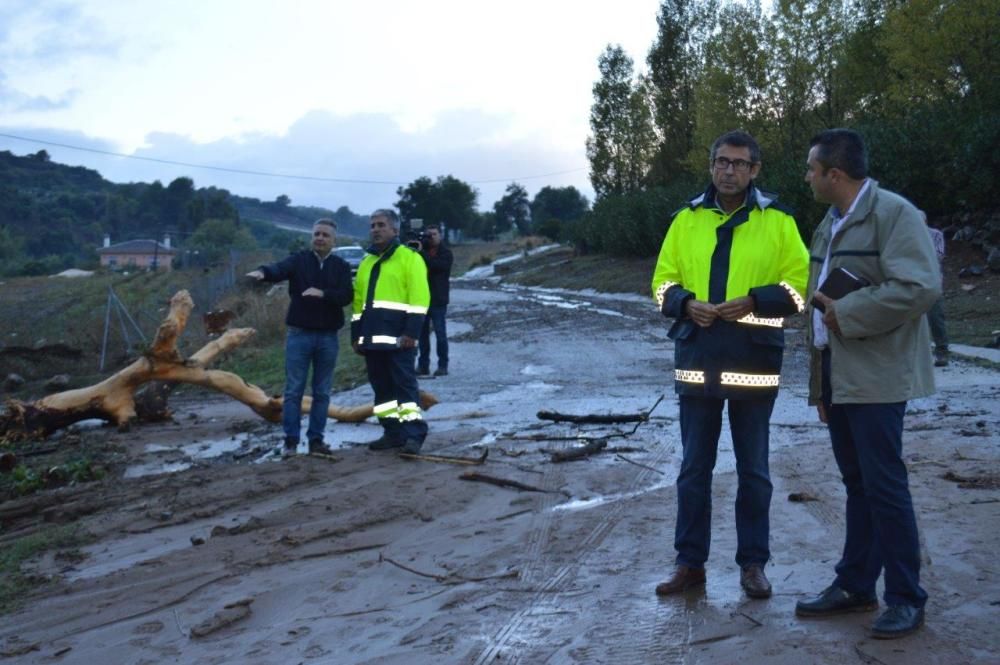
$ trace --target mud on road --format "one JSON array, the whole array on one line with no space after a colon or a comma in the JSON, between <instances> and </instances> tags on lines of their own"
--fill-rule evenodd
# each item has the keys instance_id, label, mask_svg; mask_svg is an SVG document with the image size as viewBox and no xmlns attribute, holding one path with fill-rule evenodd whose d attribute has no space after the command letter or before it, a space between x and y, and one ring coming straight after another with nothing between
<instances>
[{"instance_id":1,"label":"mud on road","mask_svg":"<svg viewBox=\"0 0 1000 665\"><path fill-rule=\"evenodd\" d=\"M50 578L17 612L0 618L0 660L14 663L610 663L1000 663L1000 631L997 627L1000 492L995 484L969 490L953 479L986 479L998 469L1000 372L958 360L938 373L939 394L910 404L904 445L923 540L924 582L930 596L926 629L905 640L886 643L868 639L869 614L812 622L793 617L794 600L827 586L842 543L844 497L824 429L806 406L804 335L790 331L781 395L772 418L772 559L767 570L776 591L772 599L750 601L739 590L732 508L736 488L730 438L723 433L714 485L713 543L705 589L662 600L652 591L671 569L675 474L681 453L666 325L646 299L510 287L483 281L456 284L449 312L452 343L451 375L421 384L442 401L427 414L431 429L424 452L470 458L488 450L486 463L474 467L406 460L351 444L376 438L376 425L329 424L328 437L337 446L336 460L305 456L278 461L268 453L280 438L276 427L255 422L244 406L226 402L177 402L175 422L119 434L96 428L77 435L107 439L122 452L119 477L7 502L4 541L48 523L74 523L92 539L72 557L51 553L31 563L33 573ZM575 413L637 413L649 409L663 393L666 398L642 425L566 425L537 420L538 409ZM553 464L549 453L608 435L611 449L582 461ZM468 470L519 482L534 492L460 479ZM366 387L333 396L338 404L369 402ZM791 493L807 494L812 501L788 502Z\"/></svg>"}]
</instances>

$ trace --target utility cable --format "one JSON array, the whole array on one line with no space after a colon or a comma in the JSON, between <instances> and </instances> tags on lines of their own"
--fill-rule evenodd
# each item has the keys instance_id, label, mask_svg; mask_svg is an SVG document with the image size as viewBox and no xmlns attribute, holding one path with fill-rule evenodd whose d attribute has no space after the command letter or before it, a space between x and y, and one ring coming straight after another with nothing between
<instances>
[{"instance_id":1,"label":"utility cable","mask_svg":"<svg viewBox=\"0 0 1000 665\"><path fill-rule=\"evenodd\" d=\"M0 133L0 137L108 156L145 161L162 164L256 176L288 179L352 184L404 186L410 183L393 181L337 178L286 174L233 168L162 159L122 153L26 137L4 133ZM468 184L488 184L504 182L512 182L550 177L583 171L590 167L578 167L578 168L542 174L498 179L470 180Z\"/></svg>"}]
</instances>

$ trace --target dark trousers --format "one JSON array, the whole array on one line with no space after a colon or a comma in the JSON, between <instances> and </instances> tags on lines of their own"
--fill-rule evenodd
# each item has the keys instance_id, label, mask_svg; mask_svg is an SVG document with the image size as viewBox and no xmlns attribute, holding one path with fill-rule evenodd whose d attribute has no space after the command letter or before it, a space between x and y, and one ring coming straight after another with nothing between
<instances>
[{"instance_id":1,"label":"dark trousers","mask_svg":"<svg viewBox=\"0 0 1000 665\"><path fill-rule=\"evenodd\" d=\"M874 593L877 579L884 569L885 575L885 602L889 605L908 605L923 608L928 596L919 584L920 556L918 532L908 484L907 470L901 456L903 421L906 403L831 404L829 386L829 352L824 354L824 399L833 450L846 490L846 534L842 558L835 567L837 586L854 593Z\"/></svg>"},{"instance_id":2,"label":"dark trousers","mask_svg":"<svg viewBox=\"0 0 1000 665\"><path fill-rule=\"evenodd\" d=\"M414 439L423 442L427 433L427 426L420 413L418 384L414 368L415 349L400 349L391 351L366 351L365 356L368 378L373 389L377 415L379 411L379 405L395 402L399 407L386 417L379 417L379 421L385 430L387 436L404 440Z\"/></svg>"},{"instance_id":3,"label":"dark trousers","mask_svg":"<svg viewBox=\"0 0 1000 665\"><path fill-rule=\"evenodd\" d=\"M932 338L936 349L944 350L948 348L948 340L947 329L942 304L943 300L939 298L926 314L929 325Z\"/></svg>"},{"instance_id":4,"label":"dark trousers","mask_svg":"<svg viewBox=\"0 0 1000 665\"><path fill-rule=\"evenodd\" d=\"M425 317L419 341L419 354L418 367L424 370L430 369L430 329L433 325L439 368L447 368L449 359L448 352L448 343L446 325L446 319L447 305L430 306Z\"/></svg>"},{"instance_id":5,"label":"dark trousers","mask_svg":"<svg viewBox=\"0 0 1000 665\"><path fill-rule=\"evenodd\" d=\"M702 569L709 553L711 529L712 492L711 486L721 428L724 399L680 396L680 417L683 458L677 482L678 503L675 535L676 563ZM737 535L736 563L741 566L766 563L770 557L769 544L769 509L772 492L768 462L769 424L774 398L762 399L730 399L728 407L738 478L735 516Z\"/></svg>"}]
</instances>

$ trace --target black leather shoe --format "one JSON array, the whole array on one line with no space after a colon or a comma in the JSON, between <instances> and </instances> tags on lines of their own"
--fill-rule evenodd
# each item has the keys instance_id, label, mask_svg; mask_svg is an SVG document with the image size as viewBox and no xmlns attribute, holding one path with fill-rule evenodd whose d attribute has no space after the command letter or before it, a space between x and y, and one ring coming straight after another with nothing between
<instances>
[{"instance_id":1,"label":"black leather shoe","mask_svg":"<svg viewBox=\"0 0 1000 665\"><path fill-rule=\"evenodd\" d=\"M706 580L706 576L704 568L692 568L684 565L678 564L668 580L657 585L655 589L655 593L660 596L670 595L680 593L694 587L704 585Z\"/></svg>"},{"instance_id":2,"label":"black leather shoe","mask_svg":"<svg viewBox=\"0 0 1000 665\"><path fill-rule=\"evenodd\" d=\"M299 442L299 440L288 437L286 437L280 451L281 457L290 457L296 455Z\"/></svg>"},{"instance_id":3,"label":"black leather shoe","mask_svg":"<svg viewBox=\"0 0 1000 665\"><path fill-rule=\"evenodd\" d=\"M368 448L375 451L384 450L388 450L401 447L403 446L403 442L399 439L390 437L386 435L384 435L376 440L369 443Z\"/></svg>"},{"instance_id":4,"label":"black leather shoe","mask_svg":"<svg viewBox=\"0 0 1000 665\"><path fill-rule=\"evenodd\" d=\"M448 375L448 368L446 367L440 366L435 370L434 375L435 377L446 376Z\"/></svg>"},{"instance_id":5,"label":"black leather shoe","mask_svg":"<svg viewBox=\"0 0 1000 665\"><path fill-rule=\"evenodd\" d=\"M418 454L422 446L422 441L415 439L407 439L402 447L402 452L409 454Z\"/></svg>"},{"instance_id":6,"label":"black leather shoe","mask_svg":"<svg viewBox=\"0 0 1000 665\"><path fill-rule=\"evenodd\" d=\"M871 634L874 639L897 639L913 633L924 624L924 609L906 605L891 605L877 618L872 627Z\"/></svg>"},{"instance_id":7,"label":"black leather shoe","mask_svg":"<svg viewBox=\"0 0 1000 665\"><path fill-rule=\"evenodd\" d=\"M758 564L749 564L741 569L740 583L746 594L751 598L759 599L768 598L772 595L772 587L765 574L762 566Z\"/></svg>"},{"instance_id":8,"label":"black leather shoe","mask_svg":"<svg viewBox=\"0 0 1000 665\"><path fill-rule=\"evenodd\" d=\"M333 453L333 450L321 440L317 439L308 441L308 452L312 455L317 453L329 455Z\"/></svg>"},{"instance_id":9,"label":"black leather shoe","mask_svg":"<svg viewBox=\"0 0 1000 665\"><path fill-rule=\"evenodd\" d=\"M847 613L872 611L878 609L878 601L875 593L865 594L850 593L832 584L815 598L810 600L797 602L795 610L796 615L802 617L823 617Z\"/></svg>"},{"instance_id":10,"label":"black leather shoe","mask_svg":"<svg viewBox=\"0 0 1000 665\"><path fill-rule=\"evenodd\" d=\"M417 367L416 372L417 376L430 376L430 371L429 367Z\"/></svg>"}]
</instances>

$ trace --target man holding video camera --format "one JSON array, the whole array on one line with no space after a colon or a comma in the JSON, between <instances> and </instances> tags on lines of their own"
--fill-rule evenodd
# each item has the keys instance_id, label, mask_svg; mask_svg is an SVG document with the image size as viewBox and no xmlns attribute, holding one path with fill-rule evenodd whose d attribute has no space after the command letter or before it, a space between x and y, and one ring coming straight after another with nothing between
<instances>
[{"instance_id":1,"label":"man holding video camera","mask_svg":"<svg viewBox=\"0 0 1000 665\"><path fill-rule=\"evenodd\" d=\"M419 356L417 366L417 375L422 376L430 375L430 328L434 330L438 363L434 376L447 376L449 361L446 322L446 314L449 301L449 283L453 260L452 252L442 244L441 229L437 224L426 225L420 236L419 251L427 266L427 272L430 295L430 305L424 321L419 341Z\"/></svg>"}]
</instances>

